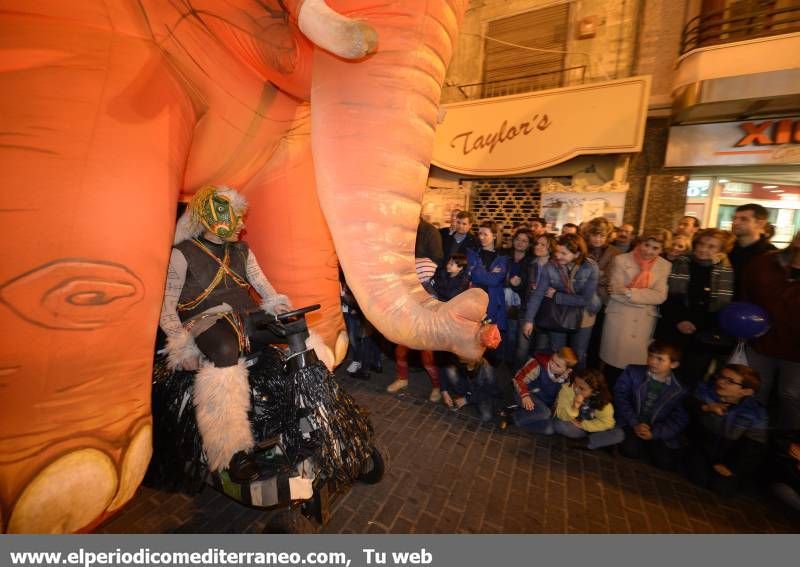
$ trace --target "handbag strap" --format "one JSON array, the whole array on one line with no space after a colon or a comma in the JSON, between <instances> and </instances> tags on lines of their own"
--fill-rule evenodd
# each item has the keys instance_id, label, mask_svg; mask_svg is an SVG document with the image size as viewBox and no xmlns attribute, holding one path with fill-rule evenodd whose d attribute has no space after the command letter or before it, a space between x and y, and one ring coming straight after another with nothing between
<instances>
[{"instance_id":1,"label":"handbag strap","mask_svg":"<svg viewBox=\"0 0 800 567\"><path fill-rule=\"evenodd\" d=\"M575 275L577 271L577 265L572 271L568 271L566 267L558 265L559 272L562 282L566 289L568 293L574 295L575 293L573 284Z\"/></svg>"}]
</instances>

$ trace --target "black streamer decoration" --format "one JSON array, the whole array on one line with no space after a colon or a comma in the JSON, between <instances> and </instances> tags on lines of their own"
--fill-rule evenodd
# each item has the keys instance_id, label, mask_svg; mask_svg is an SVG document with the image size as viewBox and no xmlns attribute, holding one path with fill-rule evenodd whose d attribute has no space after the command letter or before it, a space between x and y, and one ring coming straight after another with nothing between
<instances>
[{"instance_id":1,"label":"black streamer decoration","mask_svg":"<svg viewBox=\"0 0 800 567\"><path fill-rule=\"evenodd\" d=\"M197 427L193 402L193 394L194 372L172 371L166 366L166 357L157 355L154 365L152 390L153 440L153 456L144 480L146 485L157 488L172 491L181 491L195 495L203 489L207 470L200 435Z\"/></svg>"},{"instance_id":2,"label":"black streamer decoration","mask_svg":"<svg viewBox=\"0 0 800 567\"><path fill-rule=\"evenodd\" d=\"M367 415L340 386L333 376L321 362L315 362L287 376L286 357L278 348L268 347L259 353L257 362L248 369L251 392L251 421L257 445L278 438L291 466L313 455L323 476L350 483L356 480L372 454L373 429ZM208 471L192 403L194 372L168 370L165 356L158 355L153 363L152 406L154 427L153 456L145 480L147 485L162 489L196 494L204 487Z\"/></svg>"},{"instance_id":3,"label":"black streamer decoration","mask_svg":"<svg viewBox=\"0 0 800 567\"><path fill-rule=\"evenodd\" d=\"M251 391L251 421L255 438L257 443L283 434L285 430L291 429L297 418L295 409L292 403L293 397L293 385L285 371L285 358L281 350L271 346L265 348L259 355L258 362L249 369L249 380Z\"/></svg>"},{"instance_id":4,"label":"black streamer decoration","mask_svg":"<svg viewBox=\"0 0 800 567\"><path fill-rule=\"evenodd\" d=\"M315 440L317 463L325 474L344 482L353 482L361 475L363 464L371 458L372 450L373 429L367 414L359 408L351 396L344 391L321 362L317 362L297 371L294 376L295 396L295 407L310 410L305 418L311 426L311 438Z\"/></svg>"}]
</instances>

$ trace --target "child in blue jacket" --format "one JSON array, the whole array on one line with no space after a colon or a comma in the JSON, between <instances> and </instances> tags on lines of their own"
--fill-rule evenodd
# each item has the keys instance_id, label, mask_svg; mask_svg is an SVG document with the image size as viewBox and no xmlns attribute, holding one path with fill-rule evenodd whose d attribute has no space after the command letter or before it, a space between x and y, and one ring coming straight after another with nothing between
<instances>
[{"instance_id":1,"label":"child in blue jacket","mask_svg":"<svg viewBox=\"0 0 800 567\"><path fill-rule=\"evenodd\" d=\"M467 258L465 255L457 253L450 256L444 266L438 268L430 282L432 290L437 299L444 302L449 301L470 287L469 275L466 269L468 265Z\"/></svg>"},{"instance_id":2,"label":"child in blue jacket","mask_svg":"<svg viewBox=\"0 0 800 567\"><path fill-rule=\"evenodd\" d=\"M689 472L691 480L724 496L732 495L749 482L766 454L767 431L768 419L766 410L755 397L760 385L760 377L756 371L747 366L738 364L728 364L721 369L714 379L699 385L694 396L694 410L700 426L694 440Z\"/></svg>"},{"instance_id":3,"label":"child in blue jacket","mask_svg":"<svg viewBox=\"0 0 800 567\"><path fill-rule=\"evenodd\" d=\"M682 460L680 436L688 423L688 414L684 408L683 401L687 393L673 373L680 363L681 350L670 344L656 340L648 346L647 365L628 365L618 379L614 389L614 404L617 423L625 431L625 439L620 447L620 453L626 457L647 459L659 468L676 471Z\"/></svg>"},{"instance_id":4,"label":"child in blue jacket","mask_svg":"<svg viewBox=\"0 0 800 567\"><path fill-rule=\"evenodd\" d=\"M451 255L445 265L437 269L431 281L433 291L437 299L444 302L449 301L459 294L469 288L470 283L467 269L468 265L467 257L459 252ZM458 359L450 353L440 353L444 375L440 382L440 389L443 403L447 407L453 409L459 409L467 404L466 394L469 390L469 382L459 369Z\"/></svg>"}]
</instances>

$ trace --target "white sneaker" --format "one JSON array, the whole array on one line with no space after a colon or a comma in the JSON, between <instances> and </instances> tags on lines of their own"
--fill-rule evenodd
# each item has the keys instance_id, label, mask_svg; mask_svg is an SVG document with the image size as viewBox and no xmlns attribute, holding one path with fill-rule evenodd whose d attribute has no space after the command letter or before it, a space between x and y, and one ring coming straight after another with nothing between
<instances>
[{"instance_id":1,"label":"white sneaker","mask_svg":"<svg viewBox=\"0 0 800 567\"><path fill-rule=\"evenodd\" d=\"M441 392L439 388L433 388L429 396L429 401L434 403L439 402L442 398Z\"/></svg>"},{"instance_id":2,"label":"white sneaker","mask_svg":"<svg viewBox=\"0 0 800 567\"><path fill-rule=\"evenodd\" d=\"M361 363L357 361L352 361L348 367L347 366L346 372L349 374L355 374L361 367Z\"/></svg>"},{"instance_id":3,"label":"white sneaker","mask_svg":"<svg viewBox=\"0 0 800 567\"><path fill-rule=\"evenodd\" d=\"M386 391L389 393L396 393L408 387L408 380L398 379L393 382L387 386Z\"/></svg>"}]
</instances>

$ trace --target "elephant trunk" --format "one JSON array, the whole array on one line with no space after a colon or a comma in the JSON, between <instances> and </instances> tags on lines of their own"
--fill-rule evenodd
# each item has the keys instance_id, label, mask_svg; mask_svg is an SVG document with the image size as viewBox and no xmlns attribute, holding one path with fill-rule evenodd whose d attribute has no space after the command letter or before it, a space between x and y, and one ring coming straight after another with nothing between
<instances>
[{"instance_id":1,"label":"elephant trunk","mask_svg":"<svg viewBox=\"0 0 800 567\"><path fill-rule=\"evenodd\" d=\"M480 325L488 300L483 290L471 289L445 304L432 299L417 281L413 254L421 201L427 179L442 84L466 1L395 0L378 10L374 7L346 11L345 16L365 21L379 33L377 53L363 61L349 62L322 50L315 51L312 94L312 140L320 201L347 281L366 316L388 339L417 349L448 350L470 360L481 356Z\"/></svg>"}]
</instances>

